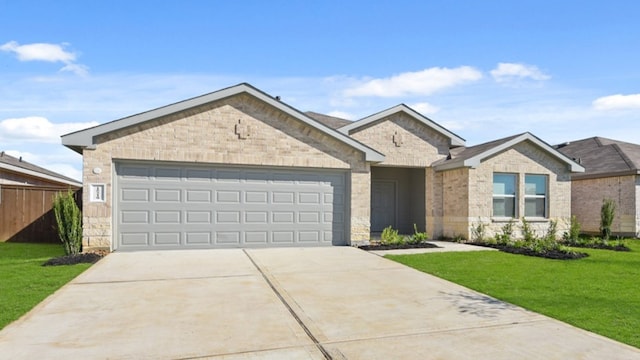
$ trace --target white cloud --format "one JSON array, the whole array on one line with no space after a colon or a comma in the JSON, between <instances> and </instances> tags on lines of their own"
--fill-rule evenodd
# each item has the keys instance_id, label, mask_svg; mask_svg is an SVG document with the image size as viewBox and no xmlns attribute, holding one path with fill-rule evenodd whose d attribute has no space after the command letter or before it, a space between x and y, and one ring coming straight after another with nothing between
<instances>
[{"instance_id":1,"label":"white cloud","mask_svg":"<svg viewBox=\"0 0 640 360\"><path fill-rule=\"evenodd\" d=\"M66 44L37 43L21 45L15 41L11 41L0 46L0 50L7 52L14 53L19 61L41 61L57 63L58 61L66 65L59 71L68 71L83 76L87 75L88 71L87 66L76 63L76 54L65 49Z\"/></svg>"},{"instance_id":2,"label":"white cloud","mask_svg":"<svg viewBox=\"0 0 640 360\"><path fill-rule=\"evenodd\" d=\"M429 95L441 90L466 83L476 81L482 78L482 73L473 67L467 66L463 66L456 68L450 68L434 67L415 72L406 72L386 78L372 79L354 87L349 88L344 91L345 95L351 97L366 96L389 97L397 97L415 95Z\"/></svg>"},{"instance_id":3,"label":"white cloud","mask_svg":"<svg viewBox=\"0 0 640 360\"><path fill-rule=\"evenodd\" d=\"M425 102L419 102L421 103L416 103L409 106L420 113L424 115L428 115L437 113L441 109L429 103Z\"/></svg>"},{"instance_id":4,"label":"white cloud","mask_svg":"<svg viewBox=\"0 0 640 360\"><path fill-rule=\"evenodd\" d=\"M16 141L14 140L53 143L60 143L60 135L61 135L99 124L97 122L63 123L52 123L47 118L36 116L19 118L11 118L0 121L0 140L5 141Z\"/></svg>"},{"instance_id":5,"label":"white cloud","mask_svg":"<svg viewBox=\"0 0 640 360\"><path fill-rule=\"evenodd\" d=\"M597 98L592 104L594 109L602 111L613 110L636 109L640 109L640 94L633 94L627 95L618 94Z\"/></svg>"},{"instance_id":6,"label":"white cloud","mask_svg":"<svg viewBox=\"0 0 640 360\"><path fill-rule=\"evenodd\" d=\"M501 83L506 82L510 82L525 79L530 79L540 81L547 80L551 78L549 75L545 74L536 66L518 63L499 63L497 67L489 72L495 81Z\"/></svg>"},{"instance_id":7,"label":"white cloud","mask_svg":"<svg viewBox=\"0 0 640 360\"><path fill-rule=\"evenodd\" d=\"M88 75L88 67L84 65L80 64L71 63L66 65L62 68L61 67L60 72L71 72L83 77Z\"/></svg>"}]
</instances>

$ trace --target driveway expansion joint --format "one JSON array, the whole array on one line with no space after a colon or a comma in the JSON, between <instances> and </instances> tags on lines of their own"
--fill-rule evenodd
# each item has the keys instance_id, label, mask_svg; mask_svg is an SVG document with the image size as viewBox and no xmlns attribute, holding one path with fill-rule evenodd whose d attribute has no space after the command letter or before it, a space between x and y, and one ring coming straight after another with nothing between
<instances>
[{"instance_id":1,"label":"driveway expansion joint","mask_svg":"<svg viewBox=\"0 0 640 360\"><path fill-rule=\"evenodd\" d=\"M260 273L271 289L305 332L309 338L313 341L314 344L327 360L333 360L332 355L327 351L304 323L293 309L287 302L262 269L258 265L247 251L244 248L243 251L245 254Z\"/></svg>"}]
</instances>

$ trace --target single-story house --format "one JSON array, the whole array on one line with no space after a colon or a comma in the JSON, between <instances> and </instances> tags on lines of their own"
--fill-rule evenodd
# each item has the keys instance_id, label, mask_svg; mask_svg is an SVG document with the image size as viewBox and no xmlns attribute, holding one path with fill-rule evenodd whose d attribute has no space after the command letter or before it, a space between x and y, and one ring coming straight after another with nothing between
<instances>
[{"instance_id":1,"label":"single-story house","mask_svg":"<svg viewBox=\"0 0 640 360\"><path fill-rule=\"evenodd\" d=\"M69 189L76 191L83 187L81 183L75 180L28 162L19 157L14 157L2 151L0 155L0 241L29 242L59 242L57 234L54 228L54 218L52 212L53 196L57 193Z\"/></svg>"},{"instance_id":2,"label":"single-story house","mask_svg":"<svg viewBox=\"0 0 640 360\"><path fill-rule=\"evenodd\" d=\"M368 242L372 234L390 225L405 233L412 233L414 224L434 237L461 235L467 239L476 221L499 224L509 218L531 217L542 229L554 218L564 227L570 216L570 181L572 172L583 171L582 167L533 135L527 133L468 148L464 139L402 104L353 122L312 112L304 113L246 83L62 136L62 144L83 155L84 203L83 201L84 248L104 247L114 250L280 246L354 245Z\"/></svg>"},{"instance_id":3,"label":"single-story house","mask_svg":"<svg viewBox=\"0 0 640 360\"><path fill-rule=\"evenodd\" d=\"M579 162L585 169L584 173L576 173L572 175L572 213L582 225L583 232L595 234L600 233L600 210L604 199L612 199L616 204L616 213L612 227L613 235L640 237L640 145L599 137L593 137L565 143L555 146L559 151Z\"/></svg>"}]
</instances>

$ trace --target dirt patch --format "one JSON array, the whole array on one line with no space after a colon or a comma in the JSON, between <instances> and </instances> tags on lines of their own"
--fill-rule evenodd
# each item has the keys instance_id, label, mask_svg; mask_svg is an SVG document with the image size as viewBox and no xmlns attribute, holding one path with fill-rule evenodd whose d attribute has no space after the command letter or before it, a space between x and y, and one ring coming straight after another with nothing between
<instances>
[{"instance_id":1,"label":"dirt patch","mask_svg":"<svg viewBox=\"0 0 640 360\"><path fill-rule=\"evenodd\" d=\"M68 265L72 265L82 263L89 263L93 264L100 260L104 255L97 253L83 253L75 255L69 255L50 259L41 265L43 266L51 266Z\"/></svg>"}]
</instances>

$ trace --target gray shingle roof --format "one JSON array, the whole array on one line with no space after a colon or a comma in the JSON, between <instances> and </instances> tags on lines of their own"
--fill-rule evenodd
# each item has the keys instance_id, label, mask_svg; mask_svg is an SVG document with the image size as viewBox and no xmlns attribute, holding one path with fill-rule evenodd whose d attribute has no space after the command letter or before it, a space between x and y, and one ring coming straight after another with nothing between
<instances>
[{"instance_id":1,"label":"gray shingle roof","mask_svg":"<svg viewBox=\"0 0 640 360\"><path fill-rule=\"evenodd\" d=\"M77 186L82 186L78 181L60 174L33 164L26 161L21 158L14 157L2 151L0 154L0 167L11 171L23 173L32 176L40 177L47 180Z\"/></svg>"},{"instance_id":2,"label":"gray shingle roof","mask_svg":"<svg viewBox=\"0 0 640 360\"><path fill-rule=\"evenodd\" d=\"M308 111L304 114L317 121L322 123L327 126L336 129L348 125L352 123L352 121L336 117L318 113L310 111Z\"/></svg>"},{"instance_id":3,"label":"gray shingle roof","mask_svg":"<svg viewBox=\"0 0 640 360\"><path fill-rule=\"evenodd\" d=\"M640 145L601 137L594 137L585 139L573 141L555 146L560 152L582 164L585 168L585 174L574 175L574 177L603 177L628 174L640 174Z\"/></svg>"}]
</instances>

